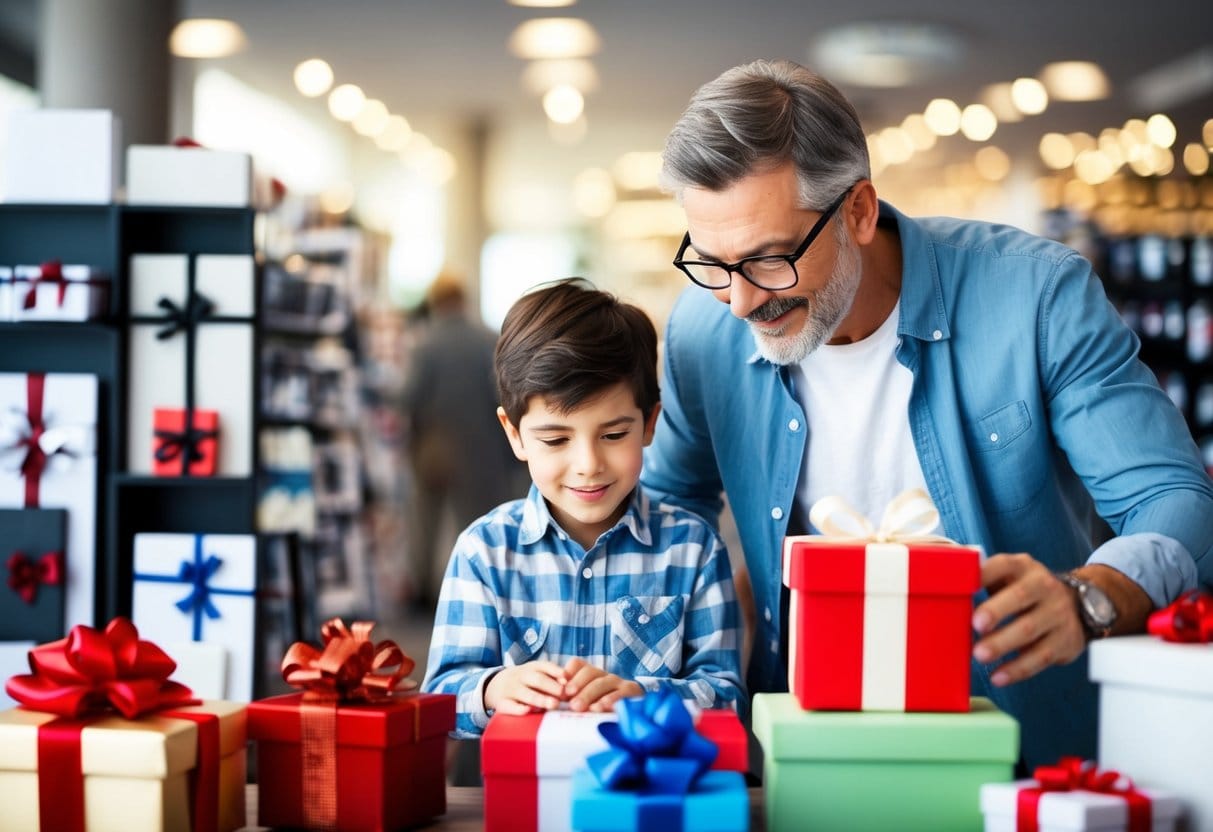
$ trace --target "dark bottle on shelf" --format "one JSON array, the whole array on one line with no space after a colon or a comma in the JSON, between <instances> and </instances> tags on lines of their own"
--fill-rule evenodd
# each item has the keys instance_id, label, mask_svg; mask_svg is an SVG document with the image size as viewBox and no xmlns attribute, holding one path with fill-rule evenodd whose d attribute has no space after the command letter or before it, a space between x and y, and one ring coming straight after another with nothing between
<instances>
[{"instance_id":1,"label":"dark bottle on shelf","mask_svg":"<svg viewBox=\"0 0 1213 832\"><path fill-rule=\"evenodd\" d=\"M1163 319L1163 334L1168 340L1179 341L1183 340L1185 332L1185 314L1183 304L1178 300L1170 300L1164 305Z\"/></svg>"},{"instance_id":2,"label":"dark bottle on shelf","mask_svg":"<svg viewBox=\"0 0 1213 832\"><path fill-rule=\"evenodd\" d=\"M1143 304L1141 315L1141 333L1148 338L1155 339L1162 336L1164 329L1164 317L1162 304L1156 301L1150 301Z\"/></svg>"},{"instance_id":3,"label":"dark bottle on shelf","mask_svg":"<svg viewBox=\"0 0 1213 832\"><path fill-rule=\"evenodd\" d=\"M1205 381L1198 387L1195 397L1194 417L1195 425L1199 428L1213 428L1213 381Z\"/></svg>"},{"instance_id":4,"label":"dark bottle on shelf","mask_svg":"<svg viewBox=\"0 0 1213 832\"><path fill-rule=\"evenodd\" d=\"M1160 235L1144 235L1138 239L1138 270L1140 275L1144 280L1154 282L1163 280L1167 275L1167 265L1166 242Z\"/></svg>"},{"instance_id":5,"label":"dark bottle on shelf","mask_svg":"<svg viewBox=\"0 0 1213 832\"><path fill-rule=\"evenodd\" d=\"M1202 236L1194 239L1192 245L1189 259L1190 263L1190 273L1193 284L1202 287L1213 286L1213 240L1207 236Z\"/></svg>"},{"instance_id":6,"label":"dark bottle on shelf","mask_svg":"<svg viewBox=\"0 0 1213 832\"><path fill-rule=\"evenodd\" d=\"M1137 271L1137 257L1135 240L1131 238L1123 238L1111 241L1109 245L1109 272L1113 280L1119 283L1131 283L1136 275Z\"/></svg>"},{"instance_id":7,"label":"dark bottle on shelf","mask_svg":"<svg viewBox=\"0 0 1213 832\"><path fill-rule=\"evenodd\" d=\"M1187 310L1187 352L1189 360L1195 363L1206 362L1213 351L1213 314L1208 303L1202 299L1195 301Z\"/></svg>"}]
</instances>

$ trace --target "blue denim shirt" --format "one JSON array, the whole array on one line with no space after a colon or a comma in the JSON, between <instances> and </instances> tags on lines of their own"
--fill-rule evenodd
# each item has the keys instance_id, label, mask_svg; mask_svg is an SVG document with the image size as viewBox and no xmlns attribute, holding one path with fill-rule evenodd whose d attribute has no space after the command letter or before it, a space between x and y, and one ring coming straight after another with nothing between
<instances>
[{"instance_id":1,"label":"blue denim shirt","mask_svg":"<svg viewBox=\"0 0 1213 832\"><path fill-rule=\"evenodd\" d=\"M900 234L903 262L897 358L915 376L907 415L921 467L947 537L983 546L988 553L1027 552L1055 571L1104 562L1133 578L1160 607L1198 583L1213 587L1213 488L1183 419L1137 356L1139 343L1111 306L1089 263L1071 249L1010 227L942 218L910 219L882 202L880 221ZM726 491L752 579L758 615L748 683L751 692L786 690L786 658L781 655L780 551L795 505L798 475L809 438L787 369L758 357L748 326L705 290L692 286L680 297L666 328L662 414L641 481L662 498L716 519ZM973 693L989 697L1021 722L1023 759L1030 766L1054 761L1063 754L1095 755L1097 701L1084 656L1008 688L993 688L986 665L973 664Z\"/></svg>"}]
</instances>

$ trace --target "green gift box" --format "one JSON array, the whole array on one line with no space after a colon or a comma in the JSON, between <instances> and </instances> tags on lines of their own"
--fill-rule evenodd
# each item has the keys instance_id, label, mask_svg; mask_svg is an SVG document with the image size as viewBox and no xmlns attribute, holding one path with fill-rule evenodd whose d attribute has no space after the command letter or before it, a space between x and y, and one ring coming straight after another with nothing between
<instances>
[{"instance_id":1,"label":"green gift box","mask_svg":"<svg viewBox=\"0 0 1213 832\"><path fill-rule=\"evenodd\" d=\"M768 830L815 830L895 829L905 832L913 830L975 830L983 826L978 793L983 783L1010 781L1018 754L1019 731L1017 722L983 698L971 698L970 712L934 713L804 711L791 694L756 694L753 703L753 731L763 747L766 820Z\"/></svg>"}]
</instances>

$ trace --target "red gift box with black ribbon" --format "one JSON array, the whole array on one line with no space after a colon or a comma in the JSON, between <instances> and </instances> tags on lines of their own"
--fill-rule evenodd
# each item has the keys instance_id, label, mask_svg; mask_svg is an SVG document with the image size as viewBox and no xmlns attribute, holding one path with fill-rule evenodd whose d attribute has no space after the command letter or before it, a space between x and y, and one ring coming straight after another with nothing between
<instances>
[{"instance_id":1,"label":"red gift box with black ribbon","mask_svg":"<svg viewBox=\"0 0 1213 832\"><path fill-rule=\"evenodd\" d=\"M5 691L23 706L0 713L0 791L4 830L78 832L191 829L197 832L225 832L244 826L245 706L229 702L199 702L186 687L169 680L176 663L156 645L140 639L132 622L118 617L102 631L81 625L72 629L67 638L35 647L29 654L31 673L10 677Z\"/></svg>"},{"instance_id":2,"label":"red gift box with black ribbon","mask_svg":"<svg viewBox=\"0 0 1213 832\"><path fill-rule=\"evenodd\" d=\"M300 642L292 645L283 661L283 678L304 691L249 703L249 737L256 741L259 825L334 830L387 830L416 825L446 812L445 752L447 736L455 724L455 696L443 694L420 694L407 689L416 685L405 680L415 664L392 641L371 642L369 622L355 622L350 628L336 618L322 625L323 648Z\"/></svg>"}]
</instances>

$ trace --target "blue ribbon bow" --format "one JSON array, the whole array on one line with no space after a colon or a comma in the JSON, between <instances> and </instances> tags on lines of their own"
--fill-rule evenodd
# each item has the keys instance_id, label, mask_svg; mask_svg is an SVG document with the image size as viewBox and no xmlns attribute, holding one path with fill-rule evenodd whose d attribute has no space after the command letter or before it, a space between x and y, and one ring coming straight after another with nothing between
<instances>
[{"instance_id":1,"label":"blue ribbon bow","mask_svg":"<svg viewBox=\"0 0 1213 832\"><path fill-rule=\"evenodd\" d=\"M601 723L597 729L610 745L610 749L588 756L587 765L602 786L614 790L634 790L647 794L674 795L686 794L694 783L710 768L719 753L716 745L696 732L689 712L676 692L667 687L639 698L622 699L615 706L619 721Z\"/></svg>"},{"instance_id":2,"label":"blue ribbon bow","mask_svg":"<svg viewBox=\"0 0 1213 832\"><path fill-rule=\"evenodd\" d=\"M222 559L213 554L204 556L203 545L203 535L195 535L193 559L183 561L177 575L158 575L135 572L134 579L157 582L190 584L190 593L174 605L183 613L192 614L193 621L192 641L202 641L202 616L211 619L221 618L221 613L211 600L211 595L254 596L254 589L247 590L211 587L209 582L223 564Z\"/></svg>"}]
</instances>

